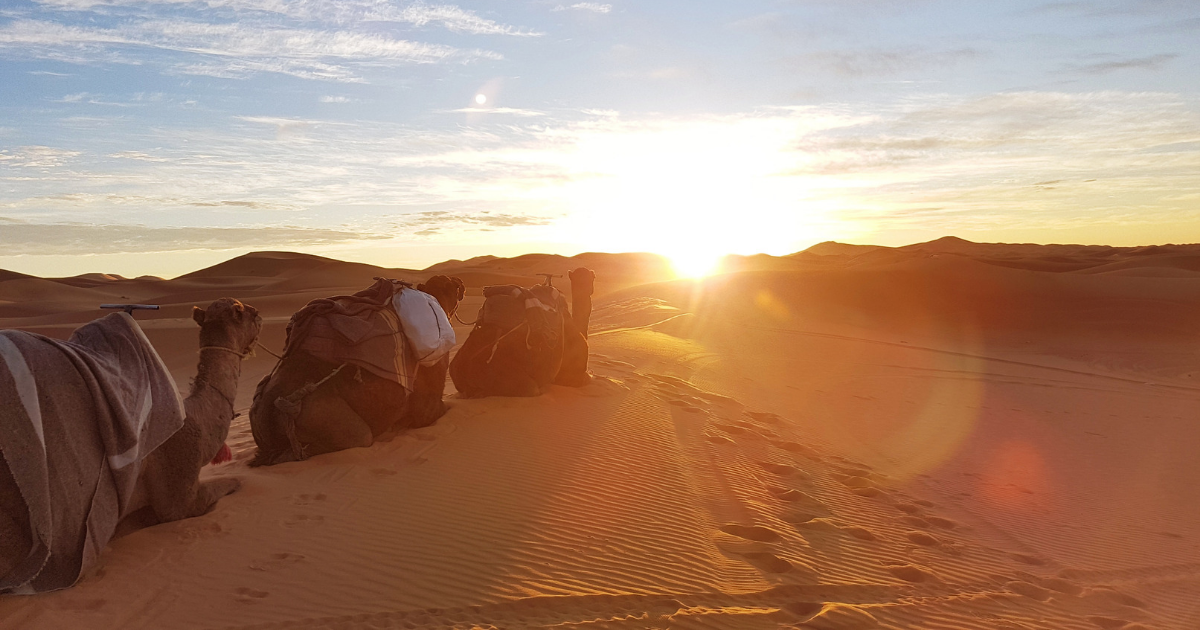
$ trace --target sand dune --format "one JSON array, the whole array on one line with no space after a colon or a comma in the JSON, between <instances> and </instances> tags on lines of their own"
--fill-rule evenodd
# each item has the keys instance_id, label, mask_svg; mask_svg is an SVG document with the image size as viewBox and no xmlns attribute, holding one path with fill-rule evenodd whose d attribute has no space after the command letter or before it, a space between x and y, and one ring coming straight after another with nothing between
<instances>
[{"instance_id":1,"label":"sand dune","mask_svg":"<svg viewBox=\"0 0 1200 630\"><path fill-rule=\"evenodd\" d=\"M298 254L257 252L176 279L41 279L0 274L0 324L61 336L98 314L94 305L122 297L165 305L162 311L137 315L182 387L195 372L196 328L186 309L222 294L244 299L264 312L263 343L279 349L287 317L309 299L360 289L376 274L420 280L439 272L462 276L472 289L461 311L473 320L482 284L538 281L531 274L589 265L599 274L591 342L593 384L532 399L456 399L448 383L450 411L437 424L375 445L265 469L246 468L254 447L244 415L236 420L229 439L236 460L204 473L240 477L244 487L204 517L143 530L112 542L98 571L67 592L0 600L0 625L6 628L958 628L1200 628L1200 459L1200 354L1200 280L1193 276L1194 245L1152 249L982 244L943 239L903 249L822 244L793 256L730 258L723 274L701 281L674 279L665 260L647 255L482 257L415 270L391 270ZM247 360L237 403L247 409L254 384L275 362L264 354Z\"/></svg>"}]
</instances>

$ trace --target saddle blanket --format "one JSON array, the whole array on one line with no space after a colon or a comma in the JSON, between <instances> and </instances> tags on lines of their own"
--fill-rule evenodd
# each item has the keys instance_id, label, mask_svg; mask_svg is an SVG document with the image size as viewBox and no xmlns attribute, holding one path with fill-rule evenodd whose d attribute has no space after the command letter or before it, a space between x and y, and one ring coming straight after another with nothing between
<instances>
[{"instance_id":1,"label":"saddle blanket","mask_svg":"<svg viewBox=\"0 0 1200 630\"><path fill-rule=\"evenodd\" d=\"M0 489L0 566L10 569L0 576L0 592L32 593L69 587L90 568L110 539L121 517L128 512L143 459L183 426L185 414L176 385L163 362L134 319L126 313L114 313L78 328L66 342L22 331L0 330Z\"/></svg>"}]
</instances>

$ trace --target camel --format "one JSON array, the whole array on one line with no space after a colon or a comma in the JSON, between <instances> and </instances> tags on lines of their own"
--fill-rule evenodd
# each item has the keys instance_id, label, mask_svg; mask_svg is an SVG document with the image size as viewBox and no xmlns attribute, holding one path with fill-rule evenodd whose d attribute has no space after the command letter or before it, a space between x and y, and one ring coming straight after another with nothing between
<instances>
[{"instance_id":1,"label":"camel","mask_svg":"<svg viewBox=\"0 0 1200 630\"><path fill-rule=\"evenodd\" d=\"M234 400L243 360L256 343L263 322L255 309L231 298L220 298L205 309L193 307L193 318L200 326L200 355L197 375L183 406L182 426L141 459L139 465L112 470L99 439L98 419L110 413L97 408L84 380L69 362L57 365L32 362L29 367L42 387L53 383L64 390L41 404L46 442L68 443L70 454L50 453L46 464L51 472L50 512L53 520L46 559L34 573L18 578L23 558L34 557L35 540L30 508L5 457L0 457L0 578L1 585L10 579L30 579L25 588L38 592L71 586L93 558L92 544L97 552L110 538L146 526L199 516L211 511L219 499L237 490L241 483L234 477L199 482L200 469L222 450L234 415ZM117 497L123 487L104 480L126 478L133 483L127 499ZM98 490L72 502L71 485ZM38 372L38 368L54 370L55 378Z\"/></svg>"},{"instance_id":2,"label":"camel","mask_svg":"<svg viewBox=\"0 0 1200 630\"><path fill-rule=\"evenodd\" d=\"M315 455L358 447L368 447L387 432L429 426L445 413L446 407L442 399L449 359L445 358L434 365L418 365L411 393L398 383L354 366L341 367L302 350L287 352L274 371L258 384L250 414L251 427L258 451L250 466L260 466L302 460ZM415 288L434 297L447 315L453 315L465 294L465 286L459 278L437 275Z\"/></svg>"},{"instance_id":3,"label":"camel","mask_svg":"<svg viewBox=\"0 0 1200 630\"><path fill-rule=\"evenodd\" d=\"M570 272L574 316L561 293L548 285L537 285L526 290L509 286L485 288L485 304L467 340L450 363L450 374L461 395L466 397L505 396L527 397L541 395L551 383L575 387L587 386L591 377L587 371L588 347L586 338L595 274L590 269L580 268Z\"/></svg>"},{"instance_id":4,"label":"camel","mask_svg":"<svg viewBox=\"0 0 1200 630\"><path fill-rule=\"evenodd\" d=\"M221 298L205 309L193 307L192 318L200 327L200 357L190 393L184 401L186 415L183 427L147 457L139 481L145 489L148 504L158 524L207 514L219 499L240 489L240 481L235 478L214 479L201 483L198 478L201 467L215 459L224 449L234 411L242 360L252 352L261 332L262 320L256 309L233 298Z\"/></svg>"}]
</instances>

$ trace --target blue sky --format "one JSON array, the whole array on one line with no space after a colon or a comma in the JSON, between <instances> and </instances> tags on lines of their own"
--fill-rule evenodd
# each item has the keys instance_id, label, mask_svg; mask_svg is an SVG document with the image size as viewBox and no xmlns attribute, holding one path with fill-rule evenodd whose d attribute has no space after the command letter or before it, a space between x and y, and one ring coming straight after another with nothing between
<instances>
[{"instance_id":1,"label":"blue sky","mask_svg":"<svg viewBox=\"0 0 1200 630\"><path fill-rule=\"evenodd\" d=\"M978 240L1131 244L1200 241L1200 5L1192 0L990 2L921 0L722 2L466 2L446 4L385 0L4 0L0 13L0 267L51 276L87 272L174 275L254 249L291 249L386 265L413 266L488 253L652 250L685 259L727 252L785 254L824 240L899 244L951 234Z\"/></svg>"}]
</instances>

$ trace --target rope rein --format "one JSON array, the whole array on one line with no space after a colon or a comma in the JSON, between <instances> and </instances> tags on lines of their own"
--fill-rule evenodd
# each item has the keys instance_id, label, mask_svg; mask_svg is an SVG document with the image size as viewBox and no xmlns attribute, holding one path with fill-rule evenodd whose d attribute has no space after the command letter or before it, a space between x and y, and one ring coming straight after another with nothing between
<instances>
[{"instance_id":1,"label":"rope rein","mask_svg":"<svg viewBox=\"0 0 1200 630\"><path fill-rule=\"evenodd\" d=\"M281 360L284 358L280 355L275 353L268 348L256 339L255 345L279 360Z\"/></svg>"},{"instance_id":2,"label":"rope rein","mask_svg":"<svg viewBox=\"0 0 1200 630\"><path fill-rule=\"evenodd\" d=\"M251 354L252 350L244 351L240 351L230 348L222 346L202 346L198 349L198 353L207 350L212 350L221 351L237 355L240 359L244 359Z\"/></svg>"}]
</instances>

